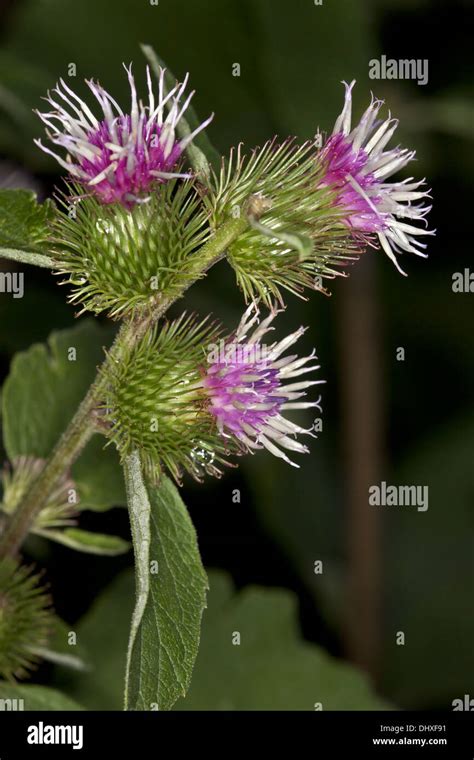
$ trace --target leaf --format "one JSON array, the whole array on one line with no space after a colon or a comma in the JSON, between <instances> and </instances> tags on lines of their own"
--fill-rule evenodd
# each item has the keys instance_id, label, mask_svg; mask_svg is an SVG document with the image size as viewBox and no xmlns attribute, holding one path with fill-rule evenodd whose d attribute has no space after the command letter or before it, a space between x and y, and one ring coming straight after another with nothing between
<instances>
[{"instance_id":1,"label":"leaf","mask_svg":"<svg viewBox=\"0 0 474 760\"><path fill-rule=\"evenodd\" d=\"M177 703L176 710L316 710L319 702L323 710L382 710L390 708L373 691L366 676L353 667L328 655L324 650L303 640L298 630L296 598L286 590L247 587L236 595L227 576L212 572L209 608L204 617L201 646L189 695ZM235 644L239 635L241 644Z\"/></svg>"},{"instance_id":2,"label":"leaf","mask_svg":"<svg viewBox=\"0 0 474 760\"><path fill-rule=\"evenodd\" d=\"M83 320L74 328L52 333L47 344L36 344L13 358L8 376L3 388L4 445L10 461L22 455L44 458L48 456L69 422L95 376L97 367L103 359L103 347L109 345L113 334L110 329L104 329L91 320ZM104 438L94 436L72 469L72 475L76 483L80 500L79 507L101 511L111 507L125 504L125 497L122 472L116 452L110 447L104 451ZM75 349L75 361L68 361L70 349Z\"/></svg>"},{"instance_id":3,"label":"leaf","mask_svg":"<svg viewBox=\"0 0 474 760\"><path fill-rule=\"evenodd\" d=\"M38 203L34 192L28 190L14 189L0 190L0 256L4 256L24 262L30 263L49 268L53 268L53 260L45 254L46 248L42 249L41 244L47 240L49 232L48 223L54 212L54 205L51 199L42 204Z\"/></svg>"},{"instance_id":4,"label":"leaf","mask_svg":"<svg viewBox=\"0 0 474 760\"><path fill-rule=\"evenodd\" d=\"M19 709L27 711L76 711L83 710L83 707L57 690L41 686L33 685L15 685L4 682L0 682L0 700L23 700L19 707L10 708L7 703L3 708L4 710L11 709Z\"/></svg>"},{"instance_id":5,"label":"leaf","mask_svg":"<svg viewBox=\"0 0 474 760\"><path fill-rule=\"evenodd\" d=\"M53 627L50 633L47 647L35 647L33 651L42 659L54 664L77 671L88 671L88 666L84 659L84 654L82 648L69 644L69 636L70 632L67 624L57 616L53 616Z\"/></svg>"},{"instance_id":6,"label":"leaf","mask_svg":"<svg viewBox=\"0 0 474 760\"><path fill-rule=\"evenodd\" d=\"M61 530L52 530L48 529L36 530L35 533L56 542L73 549L84 552L93 554L111 556L116 556L127 552L131 547L130 543L120 537L111 535L91 532L76 528L68 528Z\"/></svg>"},{"instance_id":7,"label":"leaf","mask_svg":"<svg viewBox=\"0 0 474 760\"><path fill-rule=\"evenodd\" d=\"M196 172L202 172L206 178L209 176L209 164L212 165L217 169L220 163L221 158L219 154L212 145L204 130L199 133L187 147L187 151L191 164ZM151 46L147 45L141 45L142 52L147 59L153 72L157 78L160 76L160 68L166 69L165 80L166 87L170 90L175 86L177 79L162 60L158 56ZM198 117L192 105L189 105L186 111L186 116L181 117L176 126L177 135L183 140L203 123Z\"/></svg>"},{"instance_id":8,"label":"leaf","mask_svg":"<svg viewBox=\"0 0 474 760\"><path fill-rule=\"evenodd\" d=\"M77 636L77 647L80 654L90 668L85 672L75 672L61 668L54 668L53 685L65 692L72 698L92 710L121 710L123 706L123 690L127 644L134 597L134 577L132 571L127 570L122 573L103 591L83 618L74 626Z\"/></svg>"},{"instance_id":9,"label":"leaf","mask_svg":"<svg viewBox=\"0 0 474 760\"><path fill-rule=\"evenodd\" d=\"M128 506L135 558L136 594L136 601L132 617L128 648L125 681L125 709L129 707L129 685L131 681L131 672L133 652L137 636L141 637L140 628L148 601L150 590L150 558L151 526L150 522L151 508L147 489L142 476L140 457L136 451L126 458L125 469L125 478Z\"/></svg>"},{"instance_id":10,"label":"leaf","mask_svg":"<svg viewBox=\"0 0 474 760\"><path fill-rule=\"evenodd\" d=\"M80 502L80 509L89 509L97 511L104 511L114 506L125 506L126 502L125 489L122 470L115 447L111 446L104 447L104 437L95 434L73 467L73 475L75 482L79 484Z\"/></svg>"},{"instance_id":11,"label":"leaf","mask_svg":"<svg viewBox=\"0 0 474 760\"><path fill-rule=\"evenodd\" d=\"M137 602L133 615L126 672L125 707L130 710L169 710L178 697L184 695L189 685L199 643L201 619L206 597L207 579L201 563L195 531L185 506L172 482L164 476L158 488L143 480L138 454L134 454L126 460L125 476L136 561Z\"/></svg>"},{"instance_id":12,"label":"leaf","mask_svg":"<svg viewBox=\"0 0 474 760\"><path fill-rule=\"evenodd\" d=\"M69 643L70 626L58 617L54 615L53 620L53 627L48 640L48 644L47 648L35 648L35 652L43 659L54 664L77 671L86 671L90 668L85 660L84 649L77 643L73 645Z\"/></svg>"},{"instance_id":13,"label":"leaf","mask_svg":"<svg viewBox=\"0 0 474 760\"><path fill-rule=\"evenodd\" d=\"M315 701L322 701L324 709L388 709L388 705L378 698L369 687L366 677L354 668L330 657L322 649L301 640L295 616L296 600L293 594L282 590L247 587L236 596L226 573L210 572L209 606L203 617L201 647L188 696L178 701L174 709L256 709L313 710ZM126 570L101 595L77 627L77 641L87 653L86 660L94 667L86 674L63 669L55 669L53 683L90 710L120 710L127 636L133 604L133 574ZM232 645L232 633L239 630L242 637L240 647ZM154 660L150 659L148 666L152 667Z\"/></svg>"},{"instance_id":14,"label":"leaf","mask_svg":"<svg viewBox=\"0 0 474 760\"><path fill-rule=\"evenodd\" d=\"M19 189L0 189L0 245L20 243L27 246L34 246L44 241L48 236L48 222L53 214L54 204L49 200L42 204L38 204L34 191Z\"/></svg>"}]
</instances>

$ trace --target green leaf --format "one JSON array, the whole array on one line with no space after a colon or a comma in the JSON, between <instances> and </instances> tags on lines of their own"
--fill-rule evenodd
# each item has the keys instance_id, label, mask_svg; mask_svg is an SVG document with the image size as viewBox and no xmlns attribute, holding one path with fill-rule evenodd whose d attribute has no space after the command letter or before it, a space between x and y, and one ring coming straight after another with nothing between
<instances>
[{"instance_id":1,"label":"green leaf","mask_svg":"<svg viewBox=\"0 0 474 760\"><path fill-rule=\"evenodd\" d=\"M0 190L0 255L27 263L30 263L49 268L53 268L53 262L50 257L44 254L41 244L47 240L49 231L48 222L54 213L54 205L51 199L42 204L38 204L34 192L28 190L12 189Z\"/></svg>"},{"instance_id":2,"label":"green leaf","mask_svg":"<svg viewBox=\"0 0 474 760\"><path fill-rule=\"evenodd\" d=\"M75 672L61 668L55 668L53 674L53 685L65 692L72 698L92 710L121 710L123 706L123 690L127 644L134 597L134 577L132 571L127 570L120 574L101 594L95 601L90 609L74 628L77 635L77 646L79 654L89 667L88 672Z\"/></svg>"},{"instance_id":3,"label":"green leaf","mask_svg":"<svg viewBox=\"0 0 474 760\"><path fill-rule=\"evenodd\" d=\"M174 709L256 709L313 710L315 702L322 701L324 709L388 709L388 705L378 698L368 684L367 678L354 668L330 657L321 649L301 639L296 618L296 598L288 591L250 587L235 595L228 577L221 572L210 572L209 606L203 617L201 647L188 696L177 703ZM89 709L120 710L127 636L133 605L133 573L127 570L118 577L102 594L77 627L77 639L87 653L86 661L94 667L86 674L63 669L55 669L53 683ZM241 647L232 645L232 636L235 631L241 632ZM148 662L148 668L153 668L155 660L153 656Z\"/></svg>"},{"instance_id":4,"label":"green leaf","mask_svg":"<svg viewBox=\"0 0 474 760\"><path fill-rule=\"evenodd\" d=\"M125 489L122 470L115 447L111 446L104 447L104 437L95 434L73 467L73 475L75 482L79 484L80 496L80 508L98 511L104 511L114 506L125 506L126 502Z\"/></svg>"},{"instance_id":5,"label":"green leaf","mask_svg":"<svg viewBox=\"0 0 474 760\"><path fill-rule=\"evenodd\" d=\"M48 529L36 530L35 533L56 542L73 549L84 552L93 554L111 556L116 556L127 552L131 547L130 543L120 537L110 535L91 532L76 528L67 528L63 530L52 530Z\"/></svg>"},{"instance_id":6,"label":"green leaf","mask_svg":"<svg viewBox=\"0 0 474 760\"><path fill-rule=\"evenodd\" d=\"M56 665L76 671L86 671L90 668L86 660L83 647L77 643L73 645L69 643L69 636L71 632L70 626L58 617L54 615L53 620L53 627L50 634L47 648L36 648L35 651L41 658Z\"/></svg>"},{"instance_id":7,"label":"green leaf","mask_svg":"<svg viewBox=\"0 0 474 760\"><path fill-rule=\"evenodd\" d=\"M14 685L4 682L0 682L0 700L22 700L19 706L11 706L12 702L7 702L2 708L3 710L14 709L19 709L27 711L76 711L83 710L84 708L57 690L41 686L33 685Z\"/></svg>"},{"instance_id":8,"label":"green leaf","mask_svg":"<svg viewBox=\"0 0 474 760\"><path fill-rule=\"evenodd\" d=\"M9 459L13 460L22 455L44 458L48 456L69 422L95 376L97 367L103 359L103 347L110 344L113 334L112 330L103 328L91 320L83 320L74 328L52 333L47 344L36 344L13 358L9 374L3 388L4 445ZM104 451L104 438L95 435L72 469L72 475L76 483L80 500L79 507L101 511L111 507L125 504L123 478L117 455L111 446ZM68 356L74 356L71 349L75 349L75 360L70 362Z\"/></svg>"},{"instance_id":9,"label":"green leaf","mask_svg":"<svg viewBox=\"0 0 474 760\"><path fill-rule=\"evenodd\" d=\"M125 479L130 522L134 548L135 560L136 588L136 601L132 617L130 635L128 646L126 674L125 679L125 708L128 709L139 696L140 692L130 699L129 694L129 689L132 682L132 659L137 637L139 637L138 646L141 642L141 633L140 628L148 601L150 592L150 554L151 532L151 507L148 492L143 479L140 456L137 452L133 452L126 458L125 469Z\"/></svg>"},{"instance_id":10,"label":"green leaf","mask_svg":"<svg viewBox=\"0 0 474 760\"><path fill-rule=\"evenodd\" d=\"M138 454L132 454L126 461L125 475L136 562L136 581L137 599L133 615L127 662L125 697L125 708L132 710L169 710L178 697L185 694L189 685L199 643L201 619L206 600L207 578L201 563L195 531L185 506L172 482L164 476L158 487L146 483L143 478Z\"/></svg>"},{"instance_id":11,"label":"green leaf","mask_svg":"<svg viewBox=\"0 0 474 760\"><path fill-rule=\"evenodd\" d=\"M204 617L201 646L189 695L177 703L176 709L187 710L378 710L390 709L388 705L376 696L365 676L355 668L328 655L323 649L302 640L298 627L296 598L287 590L247 587L236 595L228 578L222 574L213 573L210 577L211 585L209 608Z\"/></svg>"},{"instance_id":12,"label":"green leaf","mask_svg":"<svg viewBox=\"0 0 474 760\"><path fill-rule=\"evenodd\" d=\"M202 172L206 178L209 176L209 164L214 166L217 169L220 163L221 158L219 154L212 145L203 129L193 140L188 146L186 150L191 164L197 173ZM175 86L177 79L162 60L158 56L151 46L147 45L141 45L142 51L156 77L159 77L159 72L160 68L166 69L165 80L165 84L169 91ZM186 116L181 117L176 127L177 134L181 139L185 138L203 122L198 117L192 105L189 105L186 111Z\"/></svg>"}]
</instances>

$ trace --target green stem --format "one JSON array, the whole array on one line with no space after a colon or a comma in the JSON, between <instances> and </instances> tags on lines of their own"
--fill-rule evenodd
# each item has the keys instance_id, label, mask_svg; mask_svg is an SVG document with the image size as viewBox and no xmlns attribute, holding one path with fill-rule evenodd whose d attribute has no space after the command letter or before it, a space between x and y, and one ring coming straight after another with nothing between
<instances>
[{"instance_id":1,"label":"green stem","mask_svg":"<svg viewBox=\"0 0 474 760\"><path fill-rule=\"evenodd\" d=\"M181 297L186 289L224 255L227 247L248 227L249 221L245 215L243 218L231 219L218 228L210 239L201 249L196 258L197 264L194 279L187 284L175 298L164 299L153 309L141 315L140 319L135 318L124 322L103 364L68 427L63 434L38 477L8 520L0 537L0 558L16 554L37 516L44 507L51 492L61 475L70 468L96 430L95 410L102 400L107 383L105 369L111 361L120 361L124 351L137 344L149 327L163 315L174 301Z\"/></svg>"}]
</instances>

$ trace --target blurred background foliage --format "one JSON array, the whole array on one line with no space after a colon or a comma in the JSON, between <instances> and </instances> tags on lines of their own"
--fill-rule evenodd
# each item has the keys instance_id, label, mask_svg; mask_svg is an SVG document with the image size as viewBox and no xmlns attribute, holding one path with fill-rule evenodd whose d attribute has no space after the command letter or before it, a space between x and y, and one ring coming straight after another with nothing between
<instances>
[{"instance_id":1,"label":"blurred background foliage","mask_svg":"<svg viewBox=\"0 0 474 760\"><path fill-rule=\"evenodd\" d=\"M428 261L404 255L403 265L409 276L403 279L381 253L369 252L350 272L351 278L334 280L331 299L316 294L306 302L290 297L280 324L282 334L303 323L311 326L301 342L301 351L317 347L324 377L323 430L297 472L264 453L245 459L220 482L186 483L183 494L197 529L205 566L227 572L213 575L210 612L206 613L202 649L186 709L314 709L320 689L326 709L383 706L449 708L453 699L474 691L474 640L472 531L474 520L473 294L452 293L452 274L470 266L471 242L469 195L472 190L474 125L470 60L472 3L429 0L322 0L179 0L51 0L18 0L3 5L0 59L0 143L3 185L33 186L45 198L58 182L57 165L32 145L42 126L31 110L41 106L41 97L74 62L78 73L71 85L85 95L82 78L95 77L123 103L129 98L122 62L134 61L135 74L144 82L140 43L150 43L179 78L189 70L198 114L216 113L208 135L223 154L241 140L250 148L278 134L306 139L331 128L342 106L342 79L357 79L355 106L360 114L373 90L400 120L399 141L417 150L416 177L427 176L435 200L430 222L439 232L430 242ZM130 555L114 559L83 556L36 539L28 545L29 554L46 568L58 613L72 630L82 631L97 671L79 677L45 664L34 680L56 685L86 707L120 707L121 671L132 591ZM65 304L65 293L47 272L27 269L24 300L0 299L0 347L4 377L13 354L74 323L74 310ZM354 530L354 473L370 439L365 465L378 482L429 485L429 511L385 507L371 517L368 504L357 505L369 531ZM205 314L211 311L230 328L237 323L243 305L230 268L221 263L186 296L186 306ZM369 60L383 55L398 59L429 59L429 84L368 79ZM81 526L128 537L127 512L119 508L81 515ZM221 640L252 622L252 647L239 649L240 665L228 661L236 653ZM370 610L371 624L350 603L351 582L363 578L359 610ZM379 696L375 697L361 676L326 653L365 667ZM363 563L366 555L374 577L364 600ZM360 390L365 371L375 386ZM395 644L398 631L405 632L405 646ZM397 347L405 348L405 361L396 361ZM315 575L314 562L323 561L323 572ZM240 63L240 77L231 74L234 63ZM236 488L240 491L240 504L231 499ZM218 607L226 610L226 619L216 617ZM231 578L240 591L233 597Z\"/></svg>"}]
</instances>

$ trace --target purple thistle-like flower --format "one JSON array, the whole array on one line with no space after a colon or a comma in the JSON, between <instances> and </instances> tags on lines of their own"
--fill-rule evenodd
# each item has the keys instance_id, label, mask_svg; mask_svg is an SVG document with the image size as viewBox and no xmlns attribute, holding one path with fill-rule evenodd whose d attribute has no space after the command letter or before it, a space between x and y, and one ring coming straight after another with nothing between
<instances>
[{"instance_id":1,"label":"purple thistle-like flower","mask_svg":"<svg viewBox=\"0 0 474 760\"><path fill-rule=\"evenodd\" d=\"M324 146L321 157L326 163L326 172L324 184L334 187L338 195L338 204L348 211L347 224L356 230L377 234L383 249L401 273L405 274L400 267L395 254L407 251L426 258L425 245L416 236L431 235L435 232L426 229L427 223L425 217L432 207L414 202L430 197L429 191L423 190L424 180L415 182L412 177L398 182L386 182L388 178L415 158L415 152L400 147L384 150L398 126L398 120L389 117L383 121L376 118L384 101L373 98L358 125L351 129L352 91L355 80L349 86L345 81L345 101L343 109L335 124L333 133ZM411 220L422 223L425 229L412 224Z\"/></svg>"},{"instance_id":2,"label":"purple thistle-like flower","mask_svg":"<svg viewBox=\"0 0 474 760\"><path fill-rule=\"evenodd\" d=\"M298 467L282 449L307 454L309 449L294 438L299 434L308 434L315 437L311 431L301 427L285 418L282 413L288 410L314 408L321 410L318 402L305 402L301 400L306 394L306 389L323 381L299 380L286 384L287 381L319 369L318 365L308 365L315 357L315 351L302 359L293 354L282 358L282 354L299 339L306 329L302 327L282 340L268 345L262 344L262 338L273 329L270 325L278 312L273 310L259 325L259 310L253 302L245 313L233 338L223 343L215 356L211 355L202 381L210 400L209 410L216 418L219 431L223 436L236 439L245 451L252 451L264 447L293 466ZM257 325L250 336L247 334Z\"/></svg>"},{"instance_id":3,"label":"purple thistle-like flower","mask_svg":"<svg viewBox=\"0 0 474 760\"><path fill-rule=\"evenodd\" d=\"M118 202L126 206L145 200L153 185L175 177L188 177L174 171L186 147L196 135L210 123L212 115L181 141L176 139L176 126L188 107L194 92L189 93L182 103L189 76L165 95L165 70L160 70L157 99L156 100L150 72L147 66L148 105L139 102L131 67L124 66L128 76L131 93L131 113L124 113L113 97L97 83L91 80L85 81L104 112L97 118L89 108L62 79L53 91L57 99L49 92L46 100L55 110L38 114L47 127L47 136L53 144L67 151L66 159L43 145L39 139L34 141L42 150L53 156L68 173L106 204Z\"/></svg>"}]
</instances>

